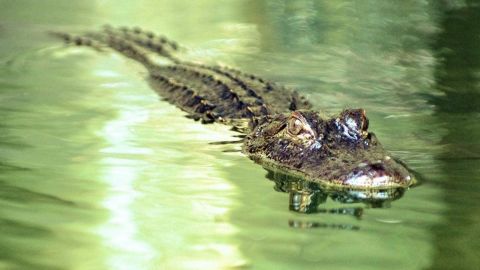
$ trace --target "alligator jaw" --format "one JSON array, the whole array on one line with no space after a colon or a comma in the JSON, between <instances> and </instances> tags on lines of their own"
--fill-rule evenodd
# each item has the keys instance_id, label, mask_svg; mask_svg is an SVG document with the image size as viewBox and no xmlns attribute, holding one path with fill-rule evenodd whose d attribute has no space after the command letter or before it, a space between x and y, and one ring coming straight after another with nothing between
<instances>
[{"instance_id":1,"label":"alligator jaw","mask_svg":"<svg viewBox=\"0 0 480 270\"><path fill-rule=\"evenodd\" d=\"M359 172L360 171L353 171L340 176L336 178L331 178L319 176L327 174L326 169L319 167L316 171L319 175L309 173L297 168L289 167L270 159L266 156L253 154L252 156L246 153L252 160L263 167L267 170L286 175L295 179L304 180L318 184L323 188L365 190L376 190L396 188L407 188L417 184L416 178L405 168L401 165L399 165L399 170L392 174L371 170Z\"/></svg>"},{"instance_id":2,"label":"alligator jaw","mask_svg":"<svg viewBox=\"0 0 480 270\"><path fill-rule=\"evenodd\" d=\"M361 167L356 169L348 174L346 178L342 182L347 186L367 188L375 188L398 187L409 187L415 183L415 179L411 176L409 171L401 165L389 159L387 160L372 164L361 164Z\"/></svg>"}]
</instances>

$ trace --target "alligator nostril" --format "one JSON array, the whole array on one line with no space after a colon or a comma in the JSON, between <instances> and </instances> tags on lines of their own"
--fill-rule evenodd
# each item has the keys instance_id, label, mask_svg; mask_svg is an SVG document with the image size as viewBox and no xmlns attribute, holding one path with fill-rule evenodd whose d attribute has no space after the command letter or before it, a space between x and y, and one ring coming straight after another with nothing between
<instances>
[{"instance_id":1,"label":"alligator nostril","mask_svg":"<svg viewBox=\"0 0 480 270\"><path fill-rule=\"evenodd\" d=\"M383 170L381 171L385 170L384 164L382 163L373 163L375 164L371 164L370 166L372 170Z\"/></svg>"}]
</instances>

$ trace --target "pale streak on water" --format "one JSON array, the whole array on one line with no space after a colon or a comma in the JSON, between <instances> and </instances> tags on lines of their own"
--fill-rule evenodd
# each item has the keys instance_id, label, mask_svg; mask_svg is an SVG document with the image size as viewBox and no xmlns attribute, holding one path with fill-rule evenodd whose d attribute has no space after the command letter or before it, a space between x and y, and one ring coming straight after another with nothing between
<instances>
[{"instance_id":1,"label":"pale streak on water","mask_svg":"<svg viewBox=\"0 0 480 270\"><path fill-rule=\"evenodd\" d=\"M108 195L102 203L104 207L110 211L109 219L102 225L98 231L101 237L104 239L108 249L116 250L108 260L108 265L113 269L137 269L141 267L151 267L148 262L155 258L155 253L151 246L146 242L138 239L138 230L135 219L130 208L132 204L141 194L135 190L133 186L135 181L139 176L141 169L144 165L142 161L137 159L127 159L119 157L107 157L101 161L105 167L105 171L102 179L109 187ZM122 112L118 118L107 123L102 134L109 146L100 151L110 156L120 155L147 155L152 153L149 149L137 147L129 145L132 138L129 131L132 125L144 121L146 116L142 115L142 111L136 112Z\"/></svg>"},{"instance_id":2,"label":"pale streak on water","mask_svg":"<svg viewBox=\"0 0 480 270\"><path fill-rule=\"evenodd\" d=\"M148 161L156 155L149 145L142 145L142 134L138 134L135 129L139 126L151 126L153 117L153 126L165 127L161 132L179 133L177 129L183 129L182 133L197 133L196 140L203 141L207 146L209 142L231 140L233 134L224 127L216 127L214 131L210 128L197 124L187 129L183 126L177 127L169 120L169 113L174 118L183 113L169 105L151 107L133 106L129 104L128 110L119 112L118 116L105 124L103 129L98 135L104 138L108 146L99 151L106 156L101 162L105 171L102 178L109 188L102 205L110 212L108 220L98 228L97 232L104 241L107 249L115 251L107 259L107 264L112 269L133 269L162 267L166 269L223 269L245 264L245 260L235 246L227 243L217 242L200 243L193 245L183 252L176 252L167 256L158 250L158 243L152 245L148 238L143 237L136 220L134 204L143 197L155 195L136 191L136 186L150 165ZM213 167L205 167L200 170L188 167L184 167L177 177L196 181L188 188L195 190L194 195L180 194L183 200L191 201L190 213L183 213L191 219L203 223L210 220L209 230L213 230L217 235L232 236L238 231L226 218L232 205L231 196L235 196L235 187L223 179ZM119 100L128 100L128 96L122 97L125 89L135 87L120 78L120 74L107 70L100 69L92 72L99 77L120 79L116 82L101 84L105 88L115 88ZM170 249L181 248L189 242L182 233L172 230L168 225L165 229L157 228L161 232L165 232L166 236L161 238ZM216 254L213 260L203 254ZM114 57L115 61L123 62L126 60ZM163 207L168 208L175 207L167 203ZM156 138L155 134L145 134L146 136ZM153 198L161 203L163 198ZM212 199L212 193L220 194ZM166 155L176 155L175 151ZM164 216L169 217L168 211Z\"/></svg>"}]
</instances>

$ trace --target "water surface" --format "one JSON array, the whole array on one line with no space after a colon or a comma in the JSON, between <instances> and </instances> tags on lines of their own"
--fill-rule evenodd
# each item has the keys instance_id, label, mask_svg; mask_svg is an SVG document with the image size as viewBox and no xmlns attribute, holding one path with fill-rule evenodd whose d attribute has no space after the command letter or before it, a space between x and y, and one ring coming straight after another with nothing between
<instances>
[{"instance_id":1,"label":"water surface","mask_svg":"<svg viewBox=\"0 0 480 270\"><path fill-rule=\"evenodd\" d=\"M3 1L0 7L0 269L424 269L475 269L479 264L479 183L480 33L480 6L461 1L397 1L300 1L260 0L210 1ZM289 194L275 191L273 182L266 177L267 172L238 152L240 144L216 144L212 142L237 140L236 133L221 125L202 125L184 117L184 113L159 98L148 86L142 66L112 52L97 52L88 48L66 46L45 34L50 30L75 32L97 29L105 23L140 27L165 34L183 45L185 58L206 63L221 63L263 76L295 88L309 99L318 110L333 114L347 107L361 107L367 109L372 129L387 149L422 175L422 185L407 191L403 197L380 209L362 204L342 204L328 199L317 213L307 215L289 211ZM364 209L361 216L328 213L344 207ZM312 227L294 224L317 224Z\"/></svg>"}]
</instances>

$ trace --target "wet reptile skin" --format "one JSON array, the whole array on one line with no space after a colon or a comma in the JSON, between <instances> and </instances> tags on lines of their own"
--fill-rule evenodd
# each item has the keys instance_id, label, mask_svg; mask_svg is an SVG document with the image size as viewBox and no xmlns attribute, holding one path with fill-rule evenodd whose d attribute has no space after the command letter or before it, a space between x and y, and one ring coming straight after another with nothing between
<instances>
[{"instance_id":1,"label":"wet reptile skin","mask_svg":"<svg viewBox=\"0 0 480 270\"><path fill-rule=\"evenodd\" d=\"M161 97L185 111L190 117L203 123L220 123L230 125L237 131L245 134L243 152L252 159L267 168L329 187L364 189L376 189L411 186L415 181L407 169L388 154L377 140L374 134L368 131L368 121L364 109L348 109L333 117L324 117L311 109L311 104L296 92L266 79L230 68L219 66L213 66L183 61L177 58L178 44L163 37L137 28L116 28L107 25L102 30L75 35L55 32L54 35L63 39L68 43L95 48L100 51L111 49L144 65L149 73L149 84ZM159 65L155 59L159 57L166 59L165 63Z\"/></svg>"}]
</instances>

